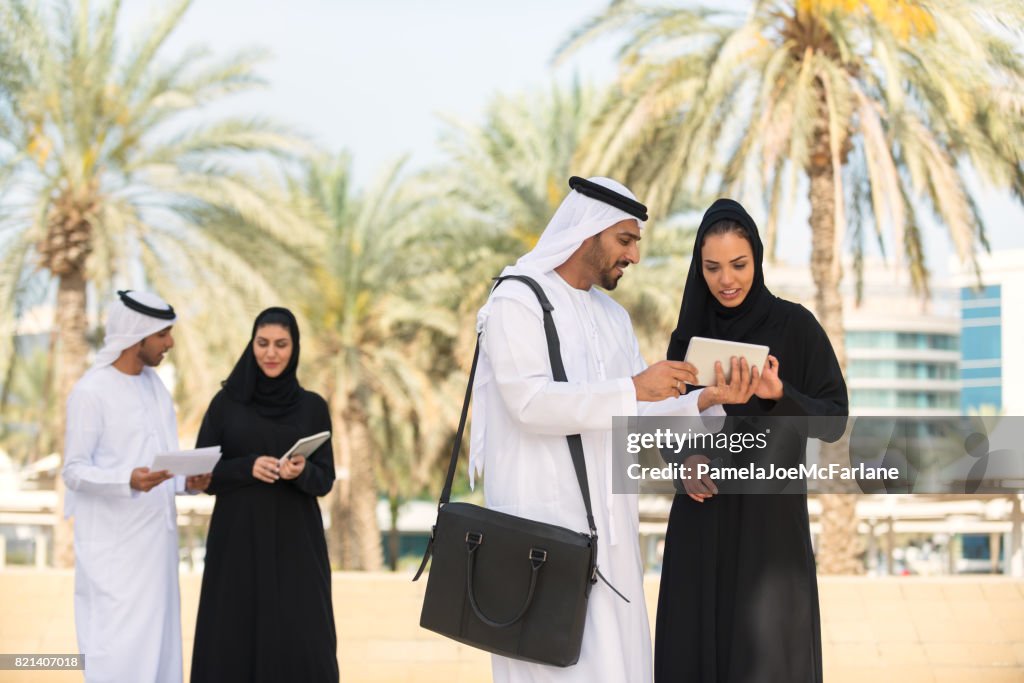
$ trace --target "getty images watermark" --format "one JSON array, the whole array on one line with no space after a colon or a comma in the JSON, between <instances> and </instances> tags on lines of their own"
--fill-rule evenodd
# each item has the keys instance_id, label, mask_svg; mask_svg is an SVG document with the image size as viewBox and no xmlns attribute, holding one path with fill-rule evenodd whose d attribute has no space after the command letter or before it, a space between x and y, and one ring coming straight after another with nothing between
<instances>
[{"instance_id":1,"label":"getty images watermark","mask_svg":"<svg viewBox=\"0 0 1024 683\"><path fill-rule=\"evenodd\" d=\"M734 416L714 418L618 417L613 424L613 491L617 493L679 493L685 480L711 478L721 493L753 494L778 493L850 493L1009 494L1024 493L1024 416L987 417L954 415L941 417L796 417Z\"/></svg>"},{"instance_id":2,"label":"getty images watermark","mask_svg":"<svg viewBox=\"0 0 1024 683\"><path fill-rule=\"evenodd\" d=\"M902 477L898 466L874 468L862 462L854 466L845 466L839 463L815 464L803 462L792 466L780 466L771 461L761 466L752 461L742 465L727 465L718 460L706 462L667 462L661 466L645 466L638 461L627 464L626 475L633 480L669 481L710 478L716 481L755 481L844 480L848 481L886 479L897 481ZM690 426L683 433L667 428L656 428L652 431L633 431L626 434L626 452L637 457L646 449L653 449L664 455L699 454L710 452L725 451L732 455L757 451L765 452L769 448L771 427L759 432L696 432Z\"/></svg>"}]
</instances>

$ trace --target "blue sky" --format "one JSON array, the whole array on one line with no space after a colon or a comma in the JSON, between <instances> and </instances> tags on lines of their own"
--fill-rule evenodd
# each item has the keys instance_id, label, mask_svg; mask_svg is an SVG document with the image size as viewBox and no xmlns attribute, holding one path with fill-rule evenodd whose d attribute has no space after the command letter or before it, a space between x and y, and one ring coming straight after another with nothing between
<instances>
[{"instance_id":1,"label":"blue sky","mask_svg":"<svg viewBox=\"0 0 1024 683\"><path fill-rule=\"evenodd\" d=\"M585 82L608 83L615 77L613 40L589 47L556 69L550 64L554 51L575 27L607 6L606 0L519 0L505 3L464 0L290 0L197 0L168 46L168 54L195 44L204 44L220 55L250 47L268 48L272 55L260 70L270 83L266 89L232 99L228 110L265 115L291 124L310 135L326 150L348 149L353 155L357 181L364 182L389 161L408 153L415 168L438 160L436 140L441 127L439 113L474 122L494 93L524 92L578 76ZM1024 247L1024 210L1007 195L983 192L980 196L994 248ZM930 225L925 232L929 260L936 273L945 271L952 246L940 228ZM125 0L123 22L129 31L165 4L162 0ZM800 239L786 241L794 251L782 255L793 261L806 260L806 228L800 226ZM806 223L807 204L801 199L788 223ZM748 5L742 0L718 0L714 5L743 11Z\"/></svg>"},{"instance_id":2,"label":"blue sky","mask_svg":"<svg viewBox=\"0 0 1024 683\"><path fill-rule=\"evenodd\" d=\"M511 3L434 0L428 3L409 0L293 0L286 5L278 0L196 0L168 47L170 52L203 43L220 55L248 47L267 47L273 55L259 70L270 82L269 89L235 98L231 109L264 114L293 124L330 149L349 149L354 155L357 176L364 179L391 160L409 152L415 166L435 161L439 113L474 121L494 92L519 92L578 75L595 83L610 81L614 74L613 49L608 45L584 51L579 57L555 70L549 65L555 49L577 24L605 7L605 0L555 1L521 0ZM124 22L130 28L165 4L159 0L126 0Z\"/></svg>"}]
</instances>

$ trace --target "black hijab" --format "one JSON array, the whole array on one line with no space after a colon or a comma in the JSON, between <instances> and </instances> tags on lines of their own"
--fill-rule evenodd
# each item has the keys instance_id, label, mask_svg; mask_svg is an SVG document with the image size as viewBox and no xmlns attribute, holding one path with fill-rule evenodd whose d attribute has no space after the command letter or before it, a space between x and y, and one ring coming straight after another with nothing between
<instances>
[{"instance_id":1,"label":"black hijab","mask_svg":"<svg viewBox=\"0 0 1024 683\"><path fill-rule=\"evenodd\" d=\"M303 393L296 376L300 352L300 336L296 318L287 308L271 307L261 312L254 322L249 342L223 386L226 393L232 398L242 403L252 404L258 414L268 417L281 416L291 411L300 401ZM286 317L293 345L292 354L285 370L276 378L269 378L258 366L253 349L256 332L262 326L268 324L279 324L274 318Z\"/></svg>"},{"instance_id":2,"label":"black hijab","mask_svg":"<svg viewBox=\"0 0 1024 683\"><path fill-rule=\"evenodd\" d=\"M733 341L747 341L769 318L778 300L765 286L763 272L763 247L755 222L741 205L732 199L720 198L711 205L704 215L697 233L690 266L683 295L677 327L672 333L667 355L668 360L683 360L691 338L697 336ZM702 264L702 246L710 227L722 220L729 220L741 225L752 248L755 275L749 292L741 304L732 308L721 305L709 290L703 275Z\"/></svg>"}]
</instances>

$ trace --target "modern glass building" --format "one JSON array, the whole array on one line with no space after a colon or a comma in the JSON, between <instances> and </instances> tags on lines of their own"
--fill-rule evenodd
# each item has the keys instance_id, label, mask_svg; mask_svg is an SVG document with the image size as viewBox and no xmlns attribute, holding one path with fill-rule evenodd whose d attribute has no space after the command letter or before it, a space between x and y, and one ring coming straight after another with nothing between
<instances>
[{"instance_id":1,"label":"modern glass building","mask_svg":"<svg viewBox=\"0 0 1024 683\"><path fill-rule=\"evenodd\" d=\"M966 413L996 413L1008 415L1024 415L1024 249L1013 249L980 256L978 262L981 278L972 272L959 271L954 281L959 290L962 313L961 317L963 358L961 369L962 385L961 409Z\"/></svg>"},{"instance_id":2,"label":"modern glass building","mask_svg":"<svg viewBox=\"0 0 1024 683\"><path fill-rule=\"evenodd\" d=\"M1001 412L1003 407L1002 344L1002 289L1000 285L990 285L979 288L965 287L960 288L962 357L960 375L962 384L961 399L961 409L964 414L975 411Z\"/></svg>"},{"instance_id":3,"label":"modern glass building","mask_svg":"<svg viewBox=\"0 0 1024 683\"><path fill-rule=\"evenodd\" d=\"M865 265L862 298L859 304L853 295L853 283L849 268L844 283L844 318L847 348L847 375L852 415L930 416L984 413L1024 415L1024 248L978 256L981 278L951 261L949 277L932 279L930 296L926 301L914 292L904 271L877 263ZM806 268L783 267L774 269L765 278L782 295L813 309L813 286Z\"/></svg>"},{"instance_id":4,"label":"modern glass building","mask_svg":"<svg viewBox=\"0 0 1024 683\"><path fill-rule=\"evenodd\" d=\"M959 359L960 341L955 318L928 314L879 316L855 309L847 315L846 334L848 362L847 371L852 414L867 415L947 415L957 413L960 407Z\"/></svg>"},{"instance_id":5,"label":"modern glass building","mask_svg":"<svg viewBox=\"0 0 1024 683\"><path fill-rule=\"evenodd\" d=\"M878 263L865 266L861 302L854 297L853 279L849 274L844 281L844 318L847 359L847 376L852 415L911 416L935 416L956 414L961 410L960 383L961 324L956 290L934 284L928 301L915 293L904 271ZM813 286L806 268L774 267L765 278L779 294L813 309Z\"/></svg>"}]
</instances>

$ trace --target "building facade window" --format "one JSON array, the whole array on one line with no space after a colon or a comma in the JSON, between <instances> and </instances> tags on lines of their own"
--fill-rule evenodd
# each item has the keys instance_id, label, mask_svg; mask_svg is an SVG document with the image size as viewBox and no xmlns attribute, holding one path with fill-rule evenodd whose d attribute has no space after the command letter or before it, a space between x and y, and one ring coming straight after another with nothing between
<instances>
[{"instance_id":1,"label":"building facade window","mask_svg":"<svg viewBox=\"0 0 1024 683\"><path fill-rule=\"evenodd\" d=\"M958 406L958 398L956 392L926 391L912 391L888 389L852 389L850 392L851 406L860 409L932 409L955 410Z\"/></svg>"},{"instance_id":2,"label":"building facade window","mask_svg":"<svg viewBox=\"0 0 1024 683\"><path fill-rule=\"evenodd\" d=\"M955 351L959 349L958 339L956 335L907 332L864 330L848 331L846 335L847 346L852 349L868 348L873 349L944 350Z\"/></svg>"},{"instance_id":3,"label":"building facade window","mask_svg":"<svg viewBox=\"0 0 1024 683\"><path fill-rule=\"evenodd\" d=\"M940 380L954 380L959 377L956 363L945 362L904 361L885 359L851 359L848 364L848 370L850 378Z\"/></svg>"}]
</instances>

